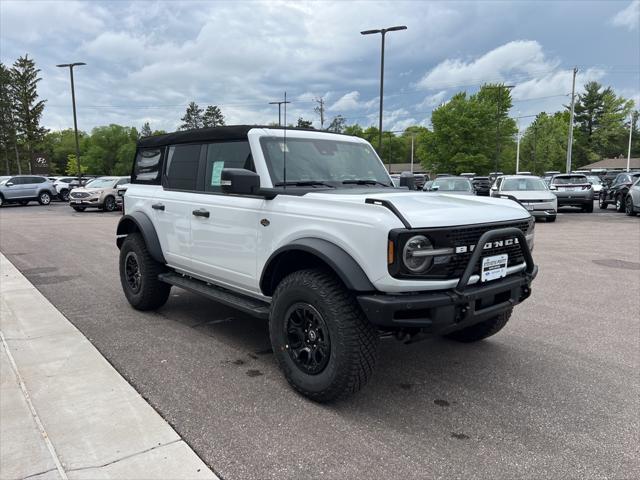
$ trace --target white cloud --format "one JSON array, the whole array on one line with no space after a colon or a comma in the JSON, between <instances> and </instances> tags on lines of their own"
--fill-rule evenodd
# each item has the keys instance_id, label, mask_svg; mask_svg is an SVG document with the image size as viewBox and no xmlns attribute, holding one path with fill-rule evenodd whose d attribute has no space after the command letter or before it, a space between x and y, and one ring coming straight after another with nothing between
<instances>
[{"instance_id":1,"label":"white cloud","mask_svg":"<svg viewBox=\"0 0 640 480\"><path fill-rule=\"evenodd\" d=\"M360 93L357 91L351 91L341 97L334 103L329 107L329 110L347 111L356 109L360 107L359 101Z\"/></svg>"},{"instance_id":2,"label":"white cloud","mask_svg":"<svg viewBox=\"0 0 640 480\"><path fill-rule=\"evenodd\" d=\"M465 86L473 86L488 82L503 82L509 79L527 77L553 70L558 66L557 60L548 60L545 55L540 44L536 41L519 40L509 42L488 52L476 59L467 62L460 59L449 59L445 60L429 71L418 83L418 87L429 90L442 89Z\"/></svg>"},{"instance_id":3,"label":"white cloud","mask_svg":"<svg viewBox=\"0 0 640 480\"><path fill-rule=\"evenodd\" d=\"M442 90L434 94L428 96L416 107L423 109L427 109L431 108L436 107L443 103L447 96L447 90Z\"/></svg>"},{"instance_id":4,"label":"white cloud","mask_svg":"<svg viewBox=\"0 0 640 480\"><path fill-rule=\"evenodd\" d=\"M611 23L615 26L627 28L630 31L638 29L640 24L640 0L633 0L629 5L614 15L611 19Z\"/></svg>"}]
</instances>

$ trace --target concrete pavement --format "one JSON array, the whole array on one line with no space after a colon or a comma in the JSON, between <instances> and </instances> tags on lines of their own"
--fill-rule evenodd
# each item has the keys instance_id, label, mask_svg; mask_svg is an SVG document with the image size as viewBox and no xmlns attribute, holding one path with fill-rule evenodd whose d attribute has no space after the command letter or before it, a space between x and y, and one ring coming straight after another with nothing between
<instances>
[{"instance_id":1,"label":"concrete pavement","mask_svg":"<svg viewBox=\"0 0 640 480\"><path fill-rule=\"evenodd\" d=\"M97 349L0 253L0 479L104 479L115 478L138 479L217 479L215 475L171 427L104 358Z\"/></svg>"}]
</instances>

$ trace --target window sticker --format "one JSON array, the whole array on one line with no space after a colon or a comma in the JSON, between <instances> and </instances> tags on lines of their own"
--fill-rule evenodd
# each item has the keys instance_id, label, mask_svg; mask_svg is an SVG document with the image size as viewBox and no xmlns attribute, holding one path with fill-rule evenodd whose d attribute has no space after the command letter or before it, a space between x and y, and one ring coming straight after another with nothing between
<instances>
[{"instance_id":1,"label":"window sticker","mask_svg":"<svg viewBox=\"0 0 640 480\"><path fill-rule=\"evenodd\" d=\"M224 167L224 161L216 161L213 165L211 177L211 186L220 186L221 184L221 174Z\"/></svg>"}]
</instances>

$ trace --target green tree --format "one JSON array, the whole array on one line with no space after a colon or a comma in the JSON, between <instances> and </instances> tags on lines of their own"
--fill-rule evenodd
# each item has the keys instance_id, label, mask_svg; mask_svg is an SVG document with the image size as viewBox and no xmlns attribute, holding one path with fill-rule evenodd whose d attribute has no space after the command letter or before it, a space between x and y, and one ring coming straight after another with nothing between
<instances>
[{"instance_id":1,"label":"green tree","mask_svg":"<svg viewBox=\"0 0 640 480\"><path fill-rule=\"evenodd\" d=\"M357 124L352 124L354 125L349 125L345 126L343 133L347 135L356 136L362 138L364 138L364 131L361 126Z\"/></svg>"},{"instance_id":2,"label":"green tree","mask_svg":"<svg viewBox=\"0 0 640 480\"><path fill-rule=\"evenodd\" d=\"M149 122L145 122L142 127L139 134L141 138L144 137L152 136L153 134L152 130L150 126Z\"/></svg>"},{"instance_id":3,"label":"green tree","mask_svg":"<svg viewBox=\"0 0 640 480\"><path fill-rule=\"evenodd\" d=\"M560 112L555 112L552 116L544 112L537 115L535 119L527 128L522 137L520 147L520 171L530 171L535 174L541 174L545 171L554 170L563 171L565 167L567 142L570 116L567 110Z\"/></svg>"},{"instance_id":4,"label":"green tree","mask_svg":"<svg viewBox=\"0 0 640 480\"><path fill-rule=\"evenodd\" d=\"M517 131L515 121L508 116L508 112L511 107L511 98L508 89L501 85L485 85L475 94L469 96L463 92L456 94L445 104L435 109L432 113L433 132L425 133L421 148L422 162L426 169L433 172L444 172L457 173L466 172L487 173L494 170L496 153L499 152L499 169L505 171L512 169L514 162L514 136Z\"/></svg>"},{"instance_id":5,"label":"green tree","mask_svg":"<svg viewBox=\"0 0 640 480\"><path fill-rule=\"evenodd\" d=\"M48 132L41 143L41 149L49 158L52 169L52 173L62 172L66 171L69 155L73 154L74 158L76 153L75 146L75 136L73 128L64 130ZM87 146L87 136L85 132L78 131L81 161L83 161L83 157ZM71 173L78 173L76 171Z\"/></svg>"},{"instance_id":6,"label":"green tree","mask_svg":"<svg viewBox=\"0 0 640 480\"><path fill-rule=\"evenodd\" d=\"M125 175L130 172L138 136L137 130L132 127L125 127L120 125L110 124L112 125L93 128L88 142L88 146L84 155L82 156L87 169L87 173L93 174L112 175Z\"/></svg>"},{"instance_id":7,"label":"green tree","mask_svg":"<svg viewBox=\"0 0 640 480\"><path fill-rule=\"evenodd\" d=\"M5 168L5 172L8 176L12 170L11 166L14 158L17 167L16 171L21 172L20 166L16 132L12 114L13 104L13 99L11 95L11 89L12 77L11 72L4 64L0 63L0 148L4 160Z\"/></svg>"},{"instance_id":8,"label":"green tree","mask_svg":"<svg viewBox=\"0 0 640 480\"><path fill-rule=\"evenodd\" d=\"M344 131L345 127L346 119L341 115L336 115L338 116L334 117L327 129L327 131L337 133L341 133Z\"/></svg>"},{"instance_id":9,"label":"green tree","mask_svg":"<svg viewBox=\"0 0 640 480\"><path fill-rule=\"evenodd\" d=\"M179 128L179 130L185 130L198 129L203 127L203 111L196 103L192 101L187 107L185 114L181 119L182 123Z\"/></svg>"},{"instance_id":10,"label":"green tree","mask_svg":"<svg viewBox=\"0 0 640 480\"><path fill-rule=\"evenodd\" d=\"M210 127L225 126L225 121L224 116L222 112L218 106L213 106L209 105L204 112L202 119L202 127Z\"/></svg>"},{"instance_id":11,"label":"green tree","mask_svg":"<svg viewBox=\"0 0 640 480\"><path fill-rule=\"evenodd\" d=\"M12 78L10 89L13 100L13 114L19 141L24 144L29 162L29 171L33 172L33 163L32 154L33 150L42 140L47 130L39 125L46 100L38 100L37 85L41 79L38 75L40 70L36 68L34 61L26 55L15 60L11 70Z\"/></svg>"},{"instance_id":12,"label":"green tree","mask_svg":"<svg viewBox=\"0 0 640 480\"><path fill-rule=\"evenodd\" d=\"M299 128L313 129L313 123L314 122L303 119L303 117L299 117L297 123L296 127Z\"/></svg>"}]
</instances>

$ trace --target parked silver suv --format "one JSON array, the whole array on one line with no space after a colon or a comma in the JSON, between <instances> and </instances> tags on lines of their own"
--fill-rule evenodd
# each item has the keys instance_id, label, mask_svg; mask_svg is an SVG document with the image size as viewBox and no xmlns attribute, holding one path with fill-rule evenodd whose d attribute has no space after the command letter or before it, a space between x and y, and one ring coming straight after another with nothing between
<instances>
[{"instance_id":1,"label":"parked silver suv","mask_svg":"<svg viewBox=\"0 0 640 480\"><path fill-rule=\"evenodd\" d=\"M47 177L32 175L20 175L16 176L8 176L0 177L0 206L10 203L18 203L22 205L26 205L31 201L37 201L42 205L49 205L53 197L57 195L56 189L51 181Z\"/></svg>"}]
</instances>

